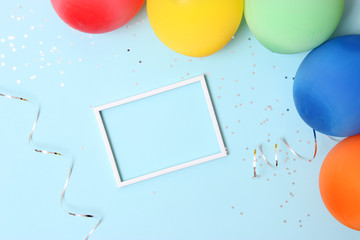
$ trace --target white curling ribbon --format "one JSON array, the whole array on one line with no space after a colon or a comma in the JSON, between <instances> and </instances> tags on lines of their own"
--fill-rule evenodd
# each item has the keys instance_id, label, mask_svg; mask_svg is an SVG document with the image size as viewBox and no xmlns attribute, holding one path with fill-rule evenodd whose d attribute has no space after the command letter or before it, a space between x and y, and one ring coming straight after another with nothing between
<instances>
[{"instance_id":1,"label":"white curling ribbon","mask_svg":"<svg viewBox=\"0 0 360 240\"><path fill-rule=\"evenodd\" d=\"M37 110L36 118L33 125L31 132L29 136L28 142L30 146L34 151L39 153L56 155L61 156L65 156L60 153L44 150L40 150L34 147L33 148L32 140L33 134L37 125L40 113L40 107L28 100L24 98L12 96L0 93L0 96L8 98L13 99L24 101L31 103ZM71 212L65 209L63 205L63 201L65 194L69 181L71 174L73 166L73 161L71 161L70 167L68 173L66 181L62 191L61 198L61 206L69 215L79 217L90 218L94 218L98 220L97 224L90 231L85 238L85 240L88 240L91 235L101 222L102 218L100 217L88 214L79 214Z\"/></svg>"}]
</instances>

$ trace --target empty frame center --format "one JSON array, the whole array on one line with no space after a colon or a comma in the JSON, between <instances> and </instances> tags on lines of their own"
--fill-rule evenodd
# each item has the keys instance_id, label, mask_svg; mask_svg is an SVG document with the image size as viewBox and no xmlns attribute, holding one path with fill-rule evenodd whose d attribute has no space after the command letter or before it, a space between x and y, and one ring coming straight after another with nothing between
<instances>
[{"instance_id":1,"label":"empty frame center","mask_svg":"<svg viewBox=\"0 0 360 240\"><path fill-rule=\"evenodd\" d=\"M98 107L94 109L98 119L108 153L119 187L177 170L227 155L221 136L204 77L200 76L195 78L184 81L142 94Z\"/></svg>"}]
</instances>

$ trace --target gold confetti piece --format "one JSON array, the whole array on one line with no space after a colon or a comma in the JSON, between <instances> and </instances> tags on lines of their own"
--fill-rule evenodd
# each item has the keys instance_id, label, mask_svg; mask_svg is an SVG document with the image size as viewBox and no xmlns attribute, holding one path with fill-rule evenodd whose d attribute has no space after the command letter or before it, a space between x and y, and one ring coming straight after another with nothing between
<instances>
[{"instance_id":1,"label":"gold confetti piece","mask_svg":"<svg viewBox=\"0 0 360 240\"><path fill-rule=\"evenodd\" d=\"M73 166L73 161L71 161L70 167L68 173L66 181L62 191L60 202L61 202L61 206L69 215L77 217L90 218L94 218L98 220L97 224L94 226L85 238L85 240L88 240L91 235L101 222L102 221L102 217L92 215L88 214L79 214L71 212L65 209L63 205L64 198L71 174ZM46 150L41 150L34 147L33 148L32 139L40 114L40 107L32 102L24 98L13 96L8 95L0 93L0 96L8 98L17 100L24 101L31 103L37 110L36 118L31 131L28 142L32 149L36 152L44 154L49 154L54 155L61 156L65 157L61 153L48 151Z\"/></svg>"},{"instance_id":2,"label":"gold confetti piece","mask_svg":"<svg viewBox=\"0 0 360 240\"><path fill-rule=\"evenodd\" d=\"M258 177L257 176L256 171L256 148L254 151L253 166L254 174L254 178Z\"/></svg>"}]
</instances>

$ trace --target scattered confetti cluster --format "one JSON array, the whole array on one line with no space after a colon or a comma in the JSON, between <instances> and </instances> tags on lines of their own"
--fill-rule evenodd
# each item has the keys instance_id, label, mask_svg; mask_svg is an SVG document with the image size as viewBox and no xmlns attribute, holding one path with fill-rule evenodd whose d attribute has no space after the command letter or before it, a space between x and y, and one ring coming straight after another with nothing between
<instances>
[{"instance_id":1,"label":"scattered confetti cluster","mask_svg":"<svg viewBox=\"0 0 360 240\"><path fill-rule=\"evenodd\" d=\"M18 5L7 3L8 12L1 17L6 28L0 31L0 90L30 94L44 107L44 118L38 135L44 143L57 136L51 143L57 146L66 146L80 157L76 159L76 168L87 170L74 172L69 197L74 187L81 192L81 196L74 197L79 204L86 203L86 208L99 209L105 220L94 233L94 239L111 239L117 236L129 239L251 239L255 231L259 238L276 239L290 239L299 231L302 238L313 239L313 231L319 231L329 240L336 231L349 238L355 234L335 227L330 223L318 193L318 174L323 158L334 144L330 139L320 135L318 156L311 162L301 161L281 142L280 137L284 137L292 148L304 156L312 156L314 141L311 129L304 124L297 114L292 97L292 86L297 67L307 53L292 56L274 54L265 49L252 35L244 22L226 48L211 56L202 58L192 58L175 53L160 42L152 31L144 7L134 19L121 29L102 35L89 35L72 29L61 22L48 4L43 7L39 4L29 7L29 3ZM120 191L114 187L112 173L89 105L95 106L161 87L178 81L194 77L201 74L206 76L220 127L229 153L228 157L153 179ZM257 177L252 179L253 152L260 144L269 164L275 165L274 147L277 143L278 167L270 168L259 153L256 157ZM51 222L51 218L44 219L39 215L30 220L40 225ZM11 229L15 224L10 221L0 221L4 228ZM16 239L10 231L0 234L5 239ZM14 134L3 129L1 139L4 143L8 135ZM53 235L50 227L42 233L48 238ZM94 223L89 221L85 232L93 227ZM10 108L5 101L0 101L1 107ZM0 159L8 159L12 156L2 155L0 148ZM318 229L319 222L325 225ZM15 212L15 206L8 206ZM266 231L259 231L265 225ZM69 220L65 216L63 222Z\"/></svg>"}]
</instances>

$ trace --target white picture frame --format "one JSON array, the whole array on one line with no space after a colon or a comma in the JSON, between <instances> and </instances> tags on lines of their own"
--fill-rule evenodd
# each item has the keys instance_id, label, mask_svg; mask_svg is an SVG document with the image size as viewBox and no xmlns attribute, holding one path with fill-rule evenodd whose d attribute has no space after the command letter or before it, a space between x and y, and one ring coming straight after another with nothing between
<instances>
[{"instance_id":1,"label":"white picture frame","mask_svg":"<svg viewBox=\"0 0 360 240\"><path fill-rule=\"evenodd\" d=\"M186 80L182 81L163 87L150 91L130 97L123 99L99 106L93 108L104 141L108 156L110 160L111 166L116 179L117 187L123 187L135 183L182 169L192 166L196 165L216 159L227 156L227 150L224 143L220 130L213 106L208 89L205 78L203 75ZM153 172L137 177L128 180L122 181L119 170L117 166L115 157L114 156L104 124L101 114L101 111L124 104L128 103L145 98L191 84L196 82L200 82L202 87L203 92L205 97L209 112L220 149L220 152L215 154L211 155L198 159L193 160L170 167Z\"/></svg>"}]
</instances>

